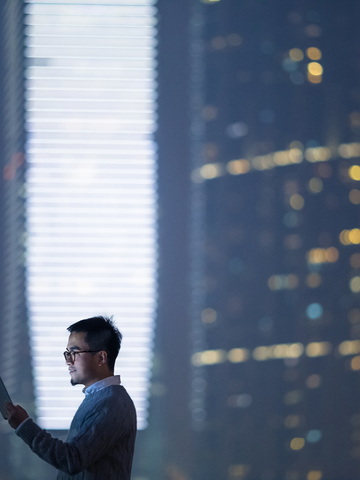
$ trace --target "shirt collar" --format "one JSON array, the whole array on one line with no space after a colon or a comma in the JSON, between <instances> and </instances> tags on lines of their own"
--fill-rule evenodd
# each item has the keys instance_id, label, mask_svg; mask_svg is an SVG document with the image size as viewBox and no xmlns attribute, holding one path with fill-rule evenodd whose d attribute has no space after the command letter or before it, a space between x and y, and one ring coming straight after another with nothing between
<instances>
[{"instance_id":1,"label":"shirt collar","mask_svg":"<svg viewBox=\"0 0 360 480\"><path fill-rule=\"evenodd\" d=\"M121 383L120 375L114 375L116 376L111 376L97 382L82 390L85 395L87 395L95 392L107 387L111 385L120 385Z\"/></svg>"}]
</instances>

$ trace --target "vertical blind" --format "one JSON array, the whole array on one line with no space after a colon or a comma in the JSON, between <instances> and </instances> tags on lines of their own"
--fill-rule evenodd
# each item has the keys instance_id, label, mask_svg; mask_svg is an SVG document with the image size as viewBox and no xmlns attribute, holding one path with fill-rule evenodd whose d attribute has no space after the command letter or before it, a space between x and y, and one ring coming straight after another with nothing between
<instances>
[{"instance_id":1,"label":"vertical blind","mask_svg":"<svg viewBox=\"0 0 360 480\"><path fill-rule=\"evenodd\" d=\"M66 430L83 396L80 386L72 387L62 353L66 347L68 335L66 328L75 321L97 315L112 315L124 338L115 373L119 373L137 408L139 429L147 425L147 408L156 294L156 147L152 139L156 124L155 60L156 50L156 9L152 0L132 0L97 2L92 0L74 1L27 1L25 11L26 98L27 224L27 297L38 421L43 428Z\"/></svg>"}]
</instances>

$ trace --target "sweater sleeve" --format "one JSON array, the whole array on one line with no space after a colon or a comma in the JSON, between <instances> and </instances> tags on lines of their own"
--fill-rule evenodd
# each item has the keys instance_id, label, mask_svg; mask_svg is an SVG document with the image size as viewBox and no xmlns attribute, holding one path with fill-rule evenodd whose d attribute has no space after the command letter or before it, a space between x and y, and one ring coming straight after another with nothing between
<instances>
[{"instance_id":1,"label":"sweater sleeve","mask_svg":"<svg viewBox=\"0 0 360 480\"><path fill-rule=\"evenodd\" d=\"M103 401L98 403L89 413L81 424L74 437L68 443L53 437L46 431L42 429L30 419L19 428L17 435L25 441L38 456L59 470L71 475L76 475L94 463L123 438L131 433L134 429L134 414L131 410L131 405L126 402L119 404L112 398L107 398Z\"/></svg>"}]
</instances>

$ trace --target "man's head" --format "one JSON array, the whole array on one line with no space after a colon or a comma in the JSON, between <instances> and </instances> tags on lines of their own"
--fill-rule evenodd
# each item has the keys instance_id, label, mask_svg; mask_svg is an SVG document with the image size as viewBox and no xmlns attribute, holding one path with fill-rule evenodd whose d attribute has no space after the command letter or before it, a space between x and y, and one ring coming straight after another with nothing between
<instances>
[{"instance_id":1,"label":"man's head","mask_svg":"<svg viewBox=\"0 0 360 480\"><path fill-rule=\"evenodd\" d=\"M75 385L79 383L88 386L94 382L113 374L115 361L119 352L122 338L121 334L110 318L100 316L82 320L71 325L67 329L70 333L67 350L74 353L73 358L68 354L66 354L66 362L69 366L69 370L72 378L71 383Z\"/></svg>"}]
</instances>

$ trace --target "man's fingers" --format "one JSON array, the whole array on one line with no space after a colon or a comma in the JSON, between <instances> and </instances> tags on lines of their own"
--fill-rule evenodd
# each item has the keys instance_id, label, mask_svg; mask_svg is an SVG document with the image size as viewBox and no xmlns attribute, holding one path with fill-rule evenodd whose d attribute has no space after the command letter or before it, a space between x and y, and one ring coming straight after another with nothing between
<instances>
[{"instance_id":1,"label":"man's fingers","mask_svg":"<svg viewBox=\"0 0 360 480\"><path fill-rule=\"evenodd\" d=\"M12 403L7 401L7 402L4 403L5 408L8 413L13 413L15 411L15 407Z\"/></svg>"},{"instance_id":2,"label":"man's fingers","mask_svg":"<svg viewBox=\"0 0 360 480\"><path fill-rule=\"evenodd\" d=\"M14 405L10 402L5 402L5 410L7 414L7 417L8 421L11 417L15 417L17 413L17 407L19 407Z\"/></svg>"}]
</instances>

